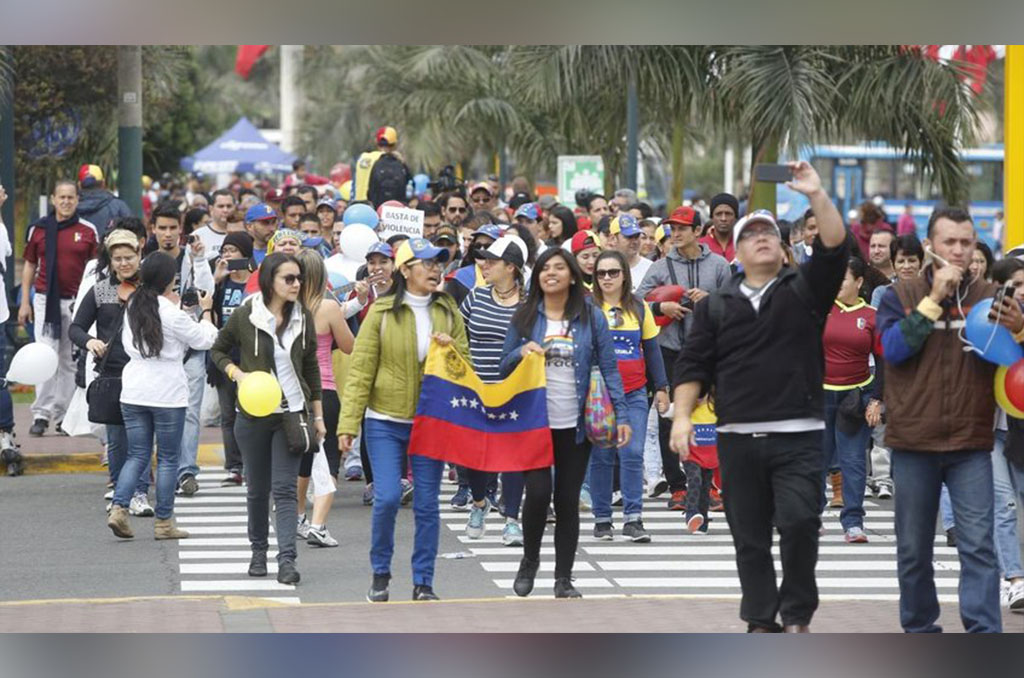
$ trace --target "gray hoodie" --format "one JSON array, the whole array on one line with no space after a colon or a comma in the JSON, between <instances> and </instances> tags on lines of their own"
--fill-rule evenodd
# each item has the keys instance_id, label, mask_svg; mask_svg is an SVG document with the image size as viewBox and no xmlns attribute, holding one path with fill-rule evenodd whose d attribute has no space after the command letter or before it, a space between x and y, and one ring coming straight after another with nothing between
<instances>
[{"instance_id":1,"label":"gray hoodie","mask_svg":"<svg viewBox=\"0 0 1024 678\"><path fill-rule=\"evenodd\" d=\"M732 273L729 265L723 257L710 251L707 245L700 243L700 252L696 259L689 259L680 254L676 248L671 249L666 257L655 262L648 271L636 292L637 296L643 298L656 287L677 284L687 289L698 288L710 293L724 285ZM692 322L692 315L687 315L683 321L674 321L662 327L658 337L659 346L676 352L682 348L683 336L689 329ZM672 271L676 275L673 282Z\"/></svg>"}]
</instances>

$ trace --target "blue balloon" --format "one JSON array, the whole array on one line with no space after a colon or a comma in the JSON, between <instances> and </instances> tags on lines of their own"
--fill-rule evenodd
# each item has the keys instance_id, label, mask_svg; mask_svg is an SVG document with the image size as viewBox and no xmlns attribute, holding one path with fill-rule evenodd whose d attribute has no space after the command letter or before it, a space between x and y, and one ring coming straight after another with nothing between
<instances>
[{"instance_id":1,"label":"blue balloon","mask_svg":"<svg viewBox=\"0 0 1024 678\"><path fill-rule=\"evenodd\" d=\"M377 213L371 206L364 204L357 204L347 207L343 215L343 222L346 226L354 224L364 224L375 230L379 222L379 217Z\"/></svg>"},{"instance_id":2,"label":"blue balloon","mask_svg":"<svg viewBox=\"0 0 1024 678\"><path fill-rule=\"evenodd\" d=\"M338 289L348 284L349 282L346 276L336 271L328 271L328 281L331 289Z\"/></svg>"},{"instance_id":3,"label":"blue balloon","mask_svg":"<svg viewBox=\"0 0 1024 678\"><path fill-rule=\"evenodd\" d=\"M1010 366L1024 358L1024 349L1014 341L1012 334L1008 329L989 320L988 315L994 300L990 298L982 301L975 305L968 314L965 325L965 331L966 337L977 350L981 358L993 363L1006 366Z\"/></svg>"},{"instance_id":4,"label":"blue balloon","mask_svg":"<svg viewBox=\"0 0 1024 678\"><path fill-rule=\"evenodd\" d=\"M430 179L428 175L420 173L413 176L413 190L415 195L421 195L427 192Z\"/></svg>"}]
</instances>

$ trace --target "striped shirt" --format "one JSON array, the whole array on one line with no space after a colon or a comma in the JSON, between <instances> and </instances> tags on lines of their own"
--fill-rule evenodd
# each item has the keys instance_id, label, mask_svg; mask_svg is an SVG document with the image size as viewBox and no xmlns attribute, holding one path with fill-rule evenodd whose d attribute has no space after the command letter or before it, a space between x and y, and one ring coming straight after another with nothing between
<instances>
[{"instance_id":1,"label":"striped shirt","mask_svg":"<svg viewBox=\"0 0 1024 678\"><path fill-rule=\"evenodd\" d=\"M486 383L501 382L500 365L505 338L513 316L518 306L502 306L495 301L492 295L492 285L473 288L466 296L460 306L460 310L464 318L469 338L469 345L473 368L480 379Z\"/></svg>"}]
</instances>

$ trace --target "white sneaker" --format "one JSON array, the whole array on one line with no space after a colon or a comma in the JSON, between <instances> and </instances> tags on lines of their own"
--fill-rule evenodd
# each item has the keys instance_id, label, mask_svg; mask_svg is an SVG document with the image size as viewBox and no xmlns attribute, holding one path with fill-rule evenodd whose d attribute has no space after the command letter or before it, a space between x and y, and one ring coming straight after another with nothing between
<instances>
[{"instance_id":1,"label":"white sneaker","mask_svg":"<svg viewBox=\"0 0 1024 678\"><path fill-rule=\"evenodd\" d=\"M1011 584L1008 590L1007 597L1007 606L1011 611L1019 613L1024 613L1024 578Z\"/></svg>"},{"instance_id":2,"label":"white sneaker","mask_svg":"<svg viewBox=\"0 0 1024 678\"><path fill-rule=\"evenodd\" d=\"M148 502L147 496L141 493L138 493L133 496L130 502L129 509L129 515L141 517L150 517L154 516L154 510Z\"/></svg>"},{"instance_id":3,"label":"white sneaker","mask_svg":"<svg viewBox=\"0 0 1024 678\"><path fill-rule=\"evenodd\" d=\"M301 514L298 518L297 523L297 535L302 539L308 539L310 534L311 526L305 514Z\"/></svg>"},{"instance_id":4,"label":"white sneaker","mask_svg":"<svg viewBox=\"0 0 1024 678\"><path fill-rule=\"evenodd\" d=\"M325 524L321 529L310 526L308 530L307 542L310 546L327 547L336 547L339 545L338 541L331 536Z\"/></svg>"},{"instance_id":5,"label":"white sneaker","mask_svg":"<svg viewBox=\"0 0 1024 678\"><path fill-rule=\"evenodd\" d=\"M114 490L115 489L111 488L104 494L103 498L108 501L112 500L114 494Z\"/></svg>"},{"instance_id":6,"label":"white sneaker","mask_svg":"<svg viewBox=\"0 0 1024 678\"><path fill-rule=\"evenodd\" d=\"M893 496L892 486L887 483L879 483L877 486L877 498L882 499L891 499Z\"/></svg>"}]
</instances>

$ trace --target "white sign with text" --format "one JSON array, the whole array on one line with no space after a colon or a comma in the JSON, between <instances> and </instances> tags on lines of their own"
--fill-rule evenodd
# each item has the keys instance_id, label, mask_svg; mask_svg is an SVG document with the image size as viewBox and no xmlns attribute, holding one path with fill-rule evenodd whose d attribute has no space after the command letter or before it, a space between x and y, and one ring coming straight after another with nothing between
<instances>
[{"instance_id":1,"label":"white sign with text","mask_svg":"<svg viewBox=\"0 0 1024 678\"><path fill-rule=\"evenodd\" d=\"M378 231L382 242L395 235L404 235L410 238L423 237L424 213L419 210L405 207L391 206L382 206Z\"/></svg>"}]
</instances>

